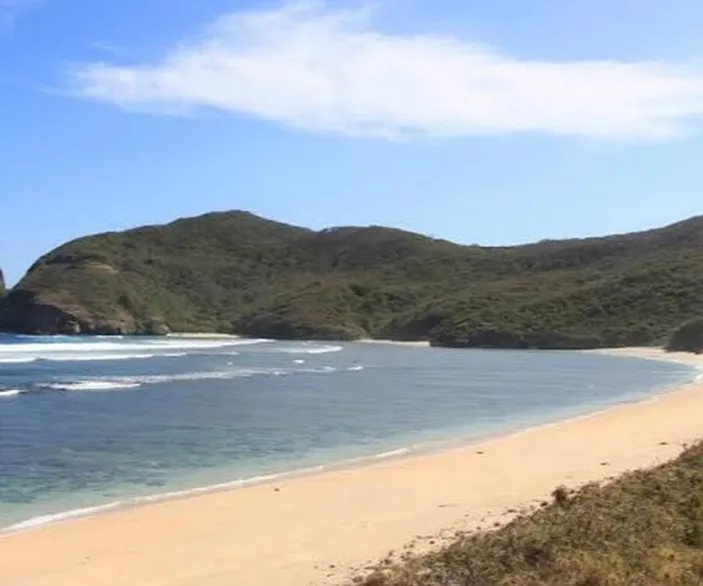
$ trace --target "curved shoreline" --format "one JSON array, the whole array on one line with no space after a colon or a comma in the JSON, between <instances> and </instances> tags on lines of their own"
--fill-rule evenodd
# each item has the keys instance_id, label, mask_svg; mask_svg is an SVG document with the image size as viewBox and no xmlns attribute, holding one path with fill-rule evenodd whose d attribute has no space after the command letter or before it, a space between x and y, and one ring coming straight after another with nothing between
<instances>
[{"instance_id":1,"label":"curved shoreline","mask_svg":"<svg viewBox=\"0 0 703 586\"><path fill-rule=\"evenodd\" d=\"M483 526L505 519L503 512L540 501L558 484L581 484L676 456L682 443L695 440L700 433L703 414L703 384L691 383L644 401L621 404L593 413L545 424L434 453L403 454L396 458L273 479L269 482L131 506L25 532L6 534L0 542L0 583L40 583L48 586L87 583L110 586L132 582L142 585L209 585L240 584L285 583L296 586L343 576L350 566L377 559L420 535L434 535L443 531ZM703 357L668 355L647 349L612 352L632 357L674 361L692 366L703 366ZM35 551L50 552L38 562Z\"/></svg>"},{"instance_id":2,"label":"curved shoreline","mask_svg":"<svg viewBox=\"0 0 703 586\"><path fill-rule=\"evenodd\" d=\"M411 459L423 456L433 456L480 447L491 441L507 438L565 422L591 418L617 407L656 400L662 395L681 388L681 383L650 391L647 395L626 397L610 404L575 407L569 412L557 412L534 421L526 420L511 421L500 427L469 433L459 433L396 446L380 451L334 460L310 463L302 467L284 467L279 470L263 471L252 476L238 477L213 483L172 489L164 492L120 498L116 500L53 512L47 512L0 527L0 540L19 533L41 530L45 528L90 517L104 515L155 504L193 498L218 493L236 491L255 486L275 484L288 480L348 470L355 470L383 462ZM400 345L414 347L429 347L425 343L407 342L397 342L390 340L361 340L357 343ZM605 354L615 353L626 358L644 358L631 349L621 351L576 351L581 352ZM670 360L662 356L660 351L654 350L655 355L645 358L694 366L682 360ZM219 339L225 338L246 340L235 336L221 335ZM183 334L183 338L190 338L191 334ZM8 391L12 393L21 393L21 391Z\"/></svg>"}]
</instances>

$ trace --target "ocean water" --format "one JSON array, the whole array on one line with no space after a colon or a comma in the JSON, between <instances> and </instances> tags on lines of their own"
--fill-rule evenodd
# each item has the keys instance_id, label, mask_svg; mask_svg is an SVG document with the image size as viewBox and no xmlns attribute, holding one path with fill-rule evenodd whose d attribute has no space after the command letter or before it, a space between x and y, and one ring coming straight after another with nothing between
<instances>
[{"instance_id":1,"label":"ocean water","mask_svg":"<svg viewBox=\"0 0 703 586\"><path fill-rule=\"evenodd\" d=\"M431 349L385 344L344 344L233 339L24 337L0 336L0 529L24 529L112 507L223 486L233 487L298 472L388 457L512 431L646 397L696 377L689 367L660 362L582 353Z\"/></svg>"}]
</instances>

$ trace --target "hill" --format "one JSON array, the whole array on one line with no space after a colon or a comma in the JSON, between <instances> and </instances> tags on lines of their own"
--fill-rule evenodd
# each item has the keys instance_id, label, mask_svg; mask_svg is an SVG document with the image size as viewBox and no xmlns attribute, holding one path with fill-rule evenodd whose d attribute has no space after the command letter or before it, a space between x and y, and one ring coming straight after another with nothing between
<instances>
[{"instance_id":1,"label":"hill","mask_svg":"<svg viewBox=\"0 0 703 586\"><path fill-rule=\"evenodd\" d=\"M431 340L434 344L448 346L575 348L663 343L674 327L703 313L703 216L660 229L632 234L578 240L548 241L517 247L464 246L399 230L379 227L342 227L317 232L268 220L243 212L226 212L179 220L171 223L85 237L63 245L38 260L0 306L0 330L24 333L164 333L170 331L210 331L279 338L353 339L363 337Z\"/></svg>"},{"instance_id":2,"label":"hill","mask_svg":"<svg viewBox=\"0 0 703 586\"><path fill-rule=\"evenodd\" d=\"M396 563L382 564L377 571L354 582L356 586L479 586L488 585L533 586L691 586L703 584L703 446L699 445L689 449L676 460L652 470L629 473L606 486L590 485L572 495L562 487L555 489L553 503L529 516L523 516L495 532L458 536L454 542L434 553L409 557Z\"/></svg>"}]
</instances>

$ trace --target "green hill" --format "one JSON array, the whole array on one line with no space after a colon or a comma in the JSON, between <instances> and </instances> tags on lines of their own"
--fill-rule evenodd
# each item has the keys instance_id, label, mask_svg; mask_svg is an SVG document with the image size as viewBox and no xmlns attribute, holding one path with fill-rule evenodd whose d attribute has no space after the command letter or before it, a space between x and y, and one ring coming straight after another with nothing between
<instances>
[{"instance_id":1,"label":"green hill","mask_svg":"<svg viewBox=\"0 0 703 586\"><path fill-rule=\"evenodd\" d=\"M463 246L399 230L377 227L342 227L317 232L263 219L243 211L210 214L169 224L86 237L67 243L38 260L0 306L0 330L27 333L160 333L168 331L212 331L278 338L353 339L363 337L430 340L438 345L459 346L570 348L664 343L673 327L703 314L703 216L661 229L632 234L580 240L550 241L515 247Z\"/></svg>"}]
</instances>

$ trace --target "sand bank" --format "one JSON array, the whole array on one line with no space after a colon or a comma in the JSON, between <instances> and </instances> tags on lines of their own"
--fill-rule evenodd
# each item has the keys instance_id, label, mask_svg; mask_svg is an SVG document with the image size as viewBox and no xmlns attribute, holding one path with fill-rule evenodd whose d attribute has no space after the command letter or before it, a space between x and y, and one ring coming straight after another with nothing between
<instances>
[{"instance_id":1,"label":"sand bank","mask_svg":"<svg viewBox=\"0 0 703 586\"><path fill-rule=\"evenodd\" d=\"M703 354L697 355L692 353L682 352L666 352L658 348L642 347L643 348L634 347L629 348L625 348L594 350L588 352L607 354L617 356L659 360L703 368Z\"/></svg>"},{"instance_id":2,"label":"sand bank","mask_svg":"<svg viewBox=\"0 0 703 586\"><path fill-rule=\"evenodd\" d=\"M695 383L649 401L615 407L593 415L552 424L453 451L379 463L359 469L339 470L226 492L208 494L106 514L0 538L0 583L4 586L126 586L259 586L270 584L293 586L339 583L352 569L377 559L419 537L451 534L454 530L489 526L509 519L508 510L537 505L560 483L575 486L667 460L679 454L682 444L696 440L703 430L703 385ZM646 349L643 357L685 360L689 364L703 364L701 357L666 355ZM642 354L632 350L617 352L631 356ZM422 548L430 542L420 539Z\"/></svg>"}]
</instances>

